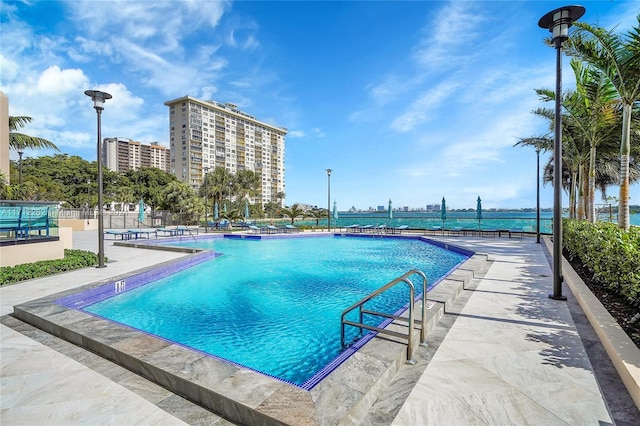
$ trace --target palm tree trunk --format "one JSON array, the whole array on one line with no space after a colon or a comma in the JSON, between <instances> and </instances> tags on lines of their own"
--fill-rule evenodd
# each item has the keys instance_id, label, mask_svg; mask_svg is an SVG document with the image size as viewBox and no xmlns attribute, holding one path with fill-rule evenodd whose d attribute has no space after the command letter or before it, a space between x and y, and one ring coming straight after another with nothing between
<instances>
[{"instance_id":1,"label":"palm tree trunk","mask_svg":"<svg viewBox=\"0 0 640 426\"><path fill-rule=\"evenodd\" d=\"M618 226L628 232L630 226L629 207L629 171L630 141L631 117L632 104L623 103L623 114L622 133L620 154L621 158L621 165L620 172L621 176L618 213Z\"/></svg>"},{"instance_id":2,"label":"palm tree trunk","mask_svg":"<svg viewBox=\"0 0 640 426\"><path fill-rule=\"evenodd\" d=\"M576 219L576 197L577 187L576 183L578 182L577 177L577 173L573 171L571 180L573 183L570 187L569 214L571 219Z\"/></svg>"},{"instance_id":3,"label":"palm tree trunk","mask_svg":"<svg viewBox=\"0 0 640 426\"><path fill-rule=\"evenodd\" d=\"M596 150L596 146L592 144L590 151L590 159L588 181L588 201L587 206L588 210L587 219L592 223L596 223L595 204L595 186Z\"/></svg>"},{"instance_id":4,"label":"palm tree trunk","mask_svg":"<svg viewBox=\"0 0 640 426\"><path fill-rule=\"evenodd\" d=\"M578 174L578 178L575 184L576 185L578 194L577 217L578 220L583 220L585 215L584 208L584 193L583 189L584 185L583 180L584 182L583 174L584 176L584 166L580 164Z\"/></svg>"}]
</instances>

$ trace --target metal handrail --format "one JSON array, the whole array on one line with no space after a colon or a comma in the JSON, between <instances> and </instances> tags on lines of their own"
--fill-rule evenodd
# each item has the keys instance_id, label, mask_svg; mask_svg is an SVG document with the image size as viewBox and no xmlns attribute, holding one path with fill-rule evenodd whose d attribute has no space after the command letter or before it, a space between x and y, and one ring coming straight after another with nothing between
<instances>
[{"instance_id":1,"label":"metal handrail","mask_svg":"<svg viewBox=\"0 0 640 426\"><path fill-rule=\"evenodd\" d=\"M364 329L375 331L379 333L407 339L407 362L412 364L416 362L412 359L413 351L413 331L415 322L414 318L415 288L412 282L408 277L417 274L422 278L423 282L421 319L417 321L421 324L420 344L425 346L426 338L426 331L425 327L426 319L426 309L427 279L425 274L421 271L414 269L393 280L384 286L378 289L343 311L341 317L341 344L344 349L345 345L345 325L349 325ZM364 308L364 304L401 282L406 283L409 287L410 292L409 299L409 311L408 318L370 310ZM364 314L369 314L408 322L408 332L406 334L364 324ZM359 323L345 319L345 315L359 307Z\"/></svg>"}]
</instances>

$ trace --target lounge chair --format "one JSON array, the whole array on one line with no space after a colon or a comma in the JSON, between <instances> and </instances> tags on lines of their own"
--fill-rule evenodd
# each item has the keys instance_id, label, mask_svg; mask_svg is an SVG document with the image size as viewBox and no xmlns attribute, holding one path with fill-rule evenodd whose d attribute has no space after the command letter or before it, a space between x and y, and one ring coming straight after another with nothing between
<instances>
[{"instance_id":1,"label":"lounge chair","mask_svg":"<svg viewBox=\"0 0 640 426\"><path fill-rule=\"evenodd\" d=\"M281 226L280 229L282 232L287 233L299 232L299 228L296 227L292 225L286 224L288 225Z\"/></svg>"},{"instance_id":2,"label":"lounge chair","mask_svg":"<svg viewBox=\"0 0 640 426\"><path fill-rule=\"evenodd\" d=\"M355 224L344 227L346 228L346 232L356 232L360 226L361 225Z\"/></svg>"},{"instance_id":3,"label":"lounge chair","mask_svg":"<svg viewBox=\"0 0 640 426\"><path fill-rule=\"evenodd\" d=\"M254 225L250 225L249 224L248 229L254 233L261 233L262 229L262 228L259 227Z\"/></svg>"},{"instance_id":4,"label":"lounge chair","mask_svg":"<svg viewBox=\"0 0 640 426\"><path fill-rule=\"evenodd\" d=\"M463 227L453 227L449 230L449 234L454 234L452 235L460 236L461 235L463 231Z\"/></svg>"},{"instance_id":5,"label":"lounge chair","mask_svg":"<svg viewBox=\"0 0 640 426\"><path fill-rule=\"evenodd\" d=\"M372 227L372 231L375 232L381 233L386 232L387 226L386 224L382 224Z\"/></svg>"},{"instance_id":6,"label":"lounge chair","mask_svg":"<svg viewBox=\"0 0 640 426\"><path fill-rule=\"evenodd\" d=\"M509 230L509 237L515 236L517 233L521 239L524 235L524 229L522 228L513 228Z\"/></svg>"},{"instance_id":7,"label":"lounge chair","mask_svg":"<svg viewBox=\"0 0 640 426\"><path fill-rule=\"evenodd\" d=\"M132 234L127 230L107 230L103 232L106 235L113 235L115 240L119 237L123 240L127 239L128 240L131 238Z\"/></svg>"},{"instance_id":8,"label":"lounge chair","mask_svg":"<svg viewBox=\"0 0 640 426\"><path fill-rule=\"evenodd\" d=\"M197 227L191 228L187 226L181 225L180 225L175 228L179 231L181 231L182 234L187 233L191 233L195 232L195 234L198 234L199 230Z\"/></svg>"},{"instance_id":9,"label":"lounge chair","mask_svg":"<svg viewBox=\"0 0 640 426\"><path fill-rule=\"evenodd\" d=\"M260 228L263 233L271 234L275 234L279 232L277 227L276 227L272 225L269 225L265 227Z\"/></svg>"},{"instance_id":10,"label":"lounge chair","mask_svg":"<svg viewBox=\"0 0 640 426\"><path fill-rule=\"evenodd\" d=\"M147 240L148 238L149 240L152 234L157 238L157 230L155 229L129 229L128 232L136 239L140 238L142 235L146 235Z\"/></svg>"},{"instance_id":11,"label":"lounge chair","mask_svg":"<svg viewBox=\"0 0 640 426\"><path fill-rule=\"evenodd\" d=\"M156 231L163 234L163 236L171 236L175 236L179 235L179 231L175 228L158 228Z\"/></svg>"},{"instance_id":12,"label":"lounge chair","mask_svg":"<svg viewBox=\"0 0 640 426\"><path fill-rule=\"evenodd\" d=\"M357 228L358 232L366 232L372 229L373 227L373 225L363 225L365 226L360 226Z\"/></svg>"},{"instance_id":13,"label":"lounge chair","mask_svg":"<svg viewBox=\"0 0 640 426\"><path fill-rule=\"evenodd\" d=\"M440 226L432 226L430 229L430 230L434 236L436 233L437 232L442 232L444 236L444 233L443 228Z\"/></svg>"},{"instance_id":14,"label":"lounge chair","mask_svg":"<svg viewBox=\"0 0 640 426\"><path fill-rule=\"evenodd\" d=\"M408 225L400 225L400 226L389 228L390 233L395 234L401 234L403 230L407 230L408 229Z\"/></svg>"}]
</instances>

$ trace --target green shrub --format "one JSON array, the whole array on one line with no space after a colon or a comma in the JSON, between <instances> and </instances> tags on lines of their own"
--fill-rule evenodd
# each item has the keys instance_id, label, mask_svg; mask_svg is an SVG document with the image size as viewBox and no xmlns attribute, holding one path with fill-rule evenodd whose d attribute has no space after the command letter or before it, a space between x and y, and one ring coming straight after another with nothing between
<instances>
[{"instance_id":1,"label":"green shrub","mask_svg":"<svg viewBox=\"0 0 640 426\"><path fill-rule=\"evenodd\" d=\"M632 301L640 297L640 227L631 227L627 233L614 224L603 222L594 224L584 221L565 219L563 223L563 245L572 259L576 258L591 271L596 282L607 287L611 290L622 295Z\"/></svg>"},{"instance_id":2,"label":"green shrub","mask_svg":"<svg viewBox=\"0 0 640 426\"><path fill-rule=\"evenodd\" d=\"M98 256L94 253L88 251L65 249L63 259L39 261L32 263L24 264L11 267L0 267L0 285L8 284L46 276L58 273L96 265L98 264Z\"/></svg>"}]
</instances>

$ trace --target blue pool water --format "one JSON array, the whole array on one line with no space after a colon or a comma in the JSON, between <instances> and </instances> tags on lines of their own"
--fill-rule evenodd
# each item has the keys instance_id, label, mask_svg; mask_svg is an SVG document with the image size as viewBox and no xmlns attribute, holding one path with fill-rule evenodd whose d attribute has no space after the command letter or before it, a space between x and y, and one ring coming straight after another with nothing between
<instances>
[{"instance_id":1,"label":"blue pool water","mask_svg":"<svg viewBox=\"0 0 640 426\"><path fill-rule=\"evenodd\" d=\"M248 240L214 238L179 245L211 248L223 255L83 309L92 313L196 349L295 384L302 386L341 353L340 316L342 311L368 294L411 269L420 269L427 275L430 286L468 257L415 239L387 238L315 237ZM378 309L393 313L407 303L408 292L404 286L398 286L395 291L376 301ZM356 328L349 328L348 339L356 339ZM415 276L414 283L419 289L422 281Z\"/></svg>"}]
</instances>

